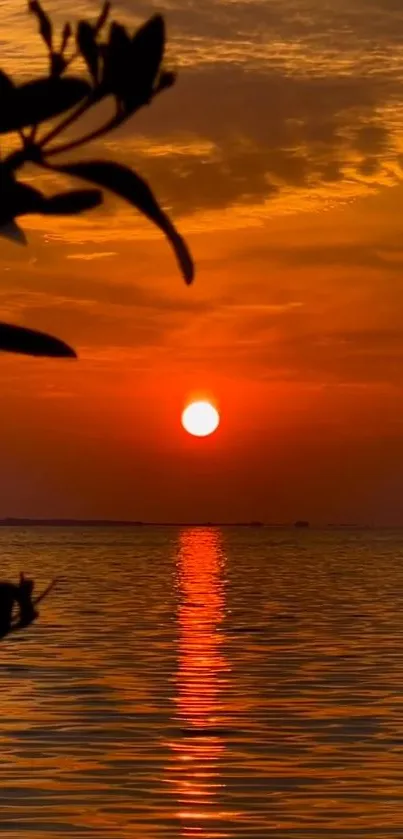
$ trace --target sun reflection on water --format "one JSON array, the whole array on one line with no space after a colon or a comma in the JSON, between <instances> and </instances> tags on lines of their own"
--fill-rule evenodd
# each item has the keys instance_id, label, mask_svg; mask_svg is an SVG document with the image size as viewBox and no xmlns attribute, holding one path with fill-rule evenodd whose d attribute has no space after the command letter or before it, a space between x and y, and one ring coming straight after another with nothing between
<instances>
[{"instance_id":1,"label":"sun reflection on water","mask_svg":"<svg viewBox=\"0 0 403 839\"><path fill-rule=\"evenodd\" d=\"M173 785L183 837L189 838L197 835L201 839L230 836L223 824L230 816L222 808L224 786L220 776L220 766L225 750L225 720L222 694L226 684L229 666L224 654L221 627L225 612L224 571L225 560L219 531L206 528L189 528L180 533L177 566L177 579L180 598L177 617L179 634L178 645L179 658L174 699L176 707L176 721L180 723L179 737L170 744L174 759L170 767L170 781Z\"/></svg>"}]
</instances>

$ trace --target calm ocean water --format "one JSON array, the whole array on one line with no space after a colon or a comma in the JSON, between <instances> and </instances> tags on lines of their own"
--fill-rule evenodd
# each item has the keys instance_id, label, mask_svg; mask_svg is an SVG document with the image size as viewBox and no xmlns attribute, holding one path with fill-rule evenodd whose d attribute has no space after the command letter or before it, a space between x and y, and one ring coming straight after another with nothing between
<instances>
[{"instance_id":1,"label":"calm ocean water","mask_svg":"<svg viewBox=\"0 0 403 839\"><path fill-rule=\"evenodd\" d=\"M329 532L199 528L121 529L0 529L2 576L16 578L20 568L36 576L41 588L56 574L63 580L43 604L39 624L0 643L1 712L0 733L0 826L2 839L54 839L61 836L124 839L265 839L272 836L288 839L338 839L403 837L403 532Z\"/></svg>"}]
</instances>

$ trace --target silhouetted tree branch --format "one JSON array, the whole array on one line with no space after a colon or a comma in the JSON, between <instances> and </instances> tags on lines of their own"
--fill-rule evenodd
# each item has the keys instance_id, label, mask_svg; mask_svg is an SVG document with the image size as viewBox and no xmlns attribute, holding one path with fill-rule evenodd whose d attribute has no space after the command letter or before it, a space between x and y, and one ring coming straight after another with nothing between
<instances>
[{"instance_id":1,"label":"silhouetted tree branch","mask_svg":"<svg viewBox=\"0 0 403 839\"><path fill-rule=\"evenodd\" d=\"M3 105L0 114L0 134L17 133L21 146L0 162L0 234L26 245L26 238L17 221L19 217L32 213L47 215L75 215L100 205L103 200L103 190L108 190L126 200L164 232L174 251L186 283L191 283L194 276L193 262L185 242L157 201L150 187L140 176L124 165L98 160L59 165L53 161L56 155L84 147L93 140L103 137L125 122L142 107L151 103L154 97L174 84L176 75L164 68L165 34L164 19L159 15L154 16L132 34L116 20L109 22L111 9L109 2L105 2L96 21L80 20L74 33L70 22L65 23L58 39L52 22L38 0L29 0L29 10L37 20L39 33L49 57L49 71L47 76L18 85L4 71L0 70L0 97ZM75 351L57 339L32 330L0 323L0 350L47 356L75 356ZM83 180L97 188L67 191L50 197L18 180L18 173L26 163ZM63 135L83 116L106 99L114 101L114 113L97 128L73 139L63 140ZM87 79L69 74L70 67L79 56L83 59L87 72ZM41 133L42 124L57 119L54 125Z\"/></svg>"}]
</instances>

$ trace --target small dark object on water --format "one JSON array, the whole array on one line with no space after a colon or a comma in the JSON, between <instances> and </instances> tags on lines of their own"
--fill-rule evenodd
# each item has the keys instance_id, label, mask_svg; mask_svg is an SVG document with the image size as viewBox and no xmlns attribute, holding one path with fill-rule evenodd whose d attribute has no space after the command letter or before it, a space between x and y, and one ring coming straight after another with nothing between
<instances>
[{"instance_id":1,"label":"small dark object on water","mask_svg":"<svg viewBox=\"0 0 403 839\"><path fill-rule=\"evenodd\" d=\"M294 525L295 528L309 528L310 526L309 522L305 520L297 520Z\"/></svg>"},{"instance_id":2,"label":"small dark object on water","mask_svg":"<svg viewBox=\"0 0 403 839\"><path fill-rule=\"evenodd\" d=\"M20 581L18 589L19 593L17 599L20 611L20 617L17 625L21 627L30 625L39 615L32 600L34 585L34 581L26 578L22 571L20 574Z\"/></svg>"},{"instance_id":3,"label":"small dark object on water","mask_svg":"<svg viewBox=\"0 0 403 839\"><path fill-rule=\"evenodd\" d=\"M34 581L26 579L25 575L21 572L19 584L4 582L0 583L0 637L4 637L13 629L29 625L39 616L32 601L32 595L34 588ZM19 614L17 622L13 621L13 614L14 604L18 604Z\"/></svg>"},{"instance_id":4,"label":"small dark object on water","mask_svg":"<svg viewBox=\"0 0 403 839\"><path fill-rule=\"evenodd\" d=\"M12 631L26 627L32 624L40 614L36 607L41 600L46 596L56 583L56 579L46 588L44 592L33 600L34 580L26 578L22 571L18 585L8 582L0 582L0 638L4 637ZM18 616L13 619L13 609L16 604L18 608Z\"/></svg>"},{"instance_id":5,"label":"small dark object on water","mask_svg":"<svg viewBox=\"0 0 403 839\"><path fill-rule=\"evenodd\" d=\"M0 637L2 637L8 633L11 628L13 607L15 602L17 599L18 587L12 583L4 582L0 582Z\"/></svg>"}]
</instances>

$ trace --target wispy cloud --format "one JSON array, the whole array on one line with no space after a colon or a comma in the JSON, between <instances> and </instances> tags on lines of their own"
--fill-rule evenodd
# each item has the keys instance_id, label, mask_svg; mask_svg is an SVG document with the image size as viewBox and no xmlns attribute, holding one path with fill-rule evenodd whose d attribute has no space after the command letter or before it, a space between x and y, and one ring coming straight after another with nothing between
<instances>
[{"instance_id":1,"label":"wispy cloud","mask_svg":"<svg viewBox=\"0 0 403 839\"><path fill-rule=\"evenodd\" d=\"M398 34L403 23L402 6L393 0L354 0L324 5L321 0L222 0L190 5L184 0L161 3L168 22L169 60L180 67L179 83L93 152L129 163L150 181L156 194L194 244L204 284L212 291L211 275L217 272L218 286L212 293L212 306L203 295L187 299L160 291L176 270L163 237L136 212L109 195L102 209L78 219L46 219L31 217L24 222L34 241L32 249L39 261L34 266L11 262L13 283L19 275L20 298L3 296L2 303L36 325L48 327L58 311L60 323L78 342L110 346L171 346L180 358L182 341L191 358L191 345L209 360L209 340L223 347L223 367L231 345L255 366L260 345L262 364L270 364L262 346L276 335L278 353L286 359L292 338L305 323L305 349L312 345L326 359L312 335L320 326L325 310L315 311L310 289L294 278L311 269L397 274L401 266L400 247L383 232L369 245L357 240L296 243L272 244L268 222L281 215L326 210L401 182L403 151L403 51ZM4 58L16 68L38 69L43 60L33 21L6 1L2 13L12 28L4 32ZM116 12L134 25L152 13L155 4L123 2ZM290 297L283 300L265 281L273 270L289 273ZM238 281L242 303L227 300L228 275L253 271L256 276ZM210 244L213 233L237 231L227 254L218 245L215 264ZM261 231L243 255L238 249L238 231ZM60 23L71 11L61 0L52 0L47 6ZM96 13L98 2L86 0L73 9L76 16ZM160 285L158 292L140 288L147 278ZM11 49L17 31L26 33L15 53ZM41 303L29 295L32 282L43 298ZM255 298L247 293L250 280L259 287ZM140 316L140 326L133 328L136 311ZM373 339L382 342L383 326ZM57 184L47 177L47 190ZM35 179L34 169L26 175Z\"/></svg>"},{"instance_id":2,"label":"wispy cloud","mask_svg":"<svg viewBox=\"0 0 403 839\"><path fill-rule=\"evenodd\" d=\"M333 205L401 180L399 157L403 150L403 53L398 32L403 25L401 4L388 0L356 0L323 6L322 0L253 0L232 2L212 0L197 5L178 0L161 3L168 22L169 61L181 65L178 84L109 140L105 151L133 165L149 179L162 203L176 216L185 216L183 230L223 225L222 212L233 208L233 216L226 216L226 226L238 227L240 215L265 219L271 214ZM92 243L127 241L133 238L155 239L157 234L137 215L110 197L103 210L84 220L52 221L51 228L60 240L73 244ZM35 21L9 0L3 4L3 56L14 68L39 70L45 58L37 37ZM154 10L155 3L122 3L116 12L134 27ZM47 6L59 24L71 13L64 0L51 0ZM74 10L74 16L97 14L98 4L95 0L84 0ZM49 230L49 221L38 218L26 220L29 229Z\"/></svg>"},{"instance_id":3,"label":"wispy cloud","mask_svg":"<svg viewBox=\"0 0 403 839\"><path fill-rule=\"evenodd\" d=\"M118 253L115 251L110 251L108 252L81 253L71 254L67 254L65 259L71 260L92 261L106 258L115 256Z\"/></svg>"}]
</instances>

